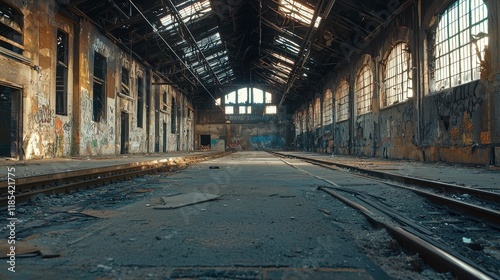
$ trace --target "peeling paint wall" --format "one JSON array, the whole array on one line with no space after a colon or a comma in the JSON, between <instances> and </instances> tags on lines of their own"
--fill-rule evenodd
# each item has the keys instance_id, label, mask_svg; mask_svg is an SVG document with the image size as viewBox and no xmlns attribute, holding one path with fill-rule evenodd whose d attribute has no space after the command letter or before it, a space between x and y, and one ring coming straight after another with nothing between
<instances>
[{"instance_id":1,"label":"peeling paint wall","mask_svg":"<svg viewBox=\"0 0 500 280\"><path fill-rule=\"evenodd\" d=\"M300 130L296 135L297 149L360 156L368 156L425 161L439 161L459 163L490 164L495 161L495 148L500 147L500 123L499 112L500 74L499 21L500 6L497 1L484 1L488 6L489 16L489 49L491 56L485 65L491 65L491 69L485 69L480 79L451 88L439 91L432 90L433 80L433 58L432 35L436 27L437 17L454 0L438 1L422 0L414 3L421 5L421 13L417 14L417 6L410 6L391 22L368 44L359 47L358 55L349 58L347 63L334 72L328 74L322 88L331 90L334 94L333 107L339 106L334 96L339 79L346 77L351 86L349 97L350 107L348 120L314 128L297 123L312 118L311 112L306 109L316 96L311 92L309 101L296 111L295 126ZM413 58L413 96L407 100L387 107L381 107L382 75L382 67L389 50L398 42L407 42ZM372 94L372 112L360 115L353 114L355 98L353 87L357 73L361 66L367 63L366 58L374 74L374 87ZM421 17L421 27L417 26L417 17Z\"/></svg>"},{"instance_id":2,"label":"peeling paint wall","mask_svg":"<svg viewBox=\"0 0 500 280\"><path fill-rule=\"evenodd\" d=\"M488 156L489 151L480 147L490 143L490 133L487 126L487 123L483 121L483 112L488 111L484 107L487 95L484 85L480 82L476 81L463 86L450 89L429 97L425 99L424 105L428 113L424 115L424 139L435 140L427 142L425 146L441 146L440 152L434 152L426 147L424 149L424 156L436 160L449 161L454 162L465 158L472 162L478 162ZM438 116L430 119L429 116Z\"/></svg>"},{"instance_id":3,"label":"peeling paint wall","mask_svg":"<svg viewBox=\"0 0 500 280\"><path fill-rule=\"evenodd\" d=\"M10 1L5 3L18 10L22 15L23 27L23 45L24 49L20 55L3 52L0 56L0 67L2 71L0 78L0 85L21 91L22 97L19 107L20 116L19 132L22 137L17 141L15 150L16 158L42 158L64 156L70 155L72 141L72 121L73 109L72 105L68 104L66 114L60 115L55 112L55 96L56 38L57 29L61 29L69 34L73 34L73 27L71 22L55 12L55 2L40 2ZM72 84L72 57L68 59L68 83ZM68 99L72 98L73 92L70 87L67 92ZM69 48L71 48L73 36L69 35Z\"/></svg>"},{"instance_id":4,"label":"peeling paint wall","mask_svg":"<svg viewBox=\"0 0 500 280\"><path fill-rule=\"evenodd\" d=\"M284 117L280 115L271 115L267 116L255 115L224 115L224 113L216 110L210 110L205 107L204 110L198 110L197 117L195 139L196 146L195 149L201 149L201 135L210 135L211 141L211 150L219 149L218 144L223 142L227 149L237 151L260 150L283 150L291 147L293 139L290 139L292 134L292 129L290 124L286 122ZM229 119L229 123L225 122Z\"/></svg>"},{"instance_id":5,"label":"peeling paint wall","mask_svg":"<svg viewBox=\"0 0 500 280\"><path fill-rule=\"evenodd\" d=\"M191 103L184 95L175 91L172 86L162 84L166 80L136 59L105 36L92 23L87 20L58 13L59 7L55 1L8 1L4 2L20 12L23 22L23 50L21 55L6 51L0 52L0 86L11 88L16 92L20 92L19 118L19 139L14 139L14 153L16 157L25 159L80 156L116 155L121 153L126 145L126 153L143 153L162 152L165 145L166 151L194 150L194 111ZM65 112L56 112L57 33L59 29L67 35L67 61L66 98L67 104ZM106 65L103 117L100 121L93 121L94 56L95 52L105 57ZM169 96L178 100L179 113L176 131L171 134L170 111L157 113L161 99L158 95L166 90ZM138 122L138 78L142 79L143 104L142 127ZM129 93L125 95L122 89L122 66L129 70ZM128 114L128 137L122 140L122 113ZM166 138L163 134L163 123L166 123Z\"/></svg>"},{"instance_id":6,"label":"peeling paint wall","mask_svg":"<svg viewBox=\"0 0 500 280\"><path fill-rule=\"evenodd\" d=\"M218 140L223 140L226 144L226 149L238 151L267 150L283 150L286 146L286 142L282 132L273 124L258 124L254 125L246 124L232 124L228 125L224 124L200 124L196 125L196 135L210 135L212 141L211 146L211 150L216 150L216 147ZM225 140L229 137L229 141Z\"/></svg>"}]
</instances>

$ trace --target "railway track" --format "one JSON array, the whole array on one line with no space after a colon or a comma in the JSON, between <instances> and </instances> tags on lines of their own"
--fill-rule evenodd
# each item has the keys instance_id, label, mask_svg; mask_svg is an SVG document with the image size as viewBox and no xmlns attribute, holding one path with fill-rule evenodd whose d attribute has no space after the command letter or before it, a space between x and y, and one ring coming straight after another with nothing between
<instances>
[{"instance_id":1,"label":"railway track","mask_svg":"<svg viewBox=\"0 0 500 280\"><path fill-rule=\"evenodd\" d=\"M229 153L210 153L187 156L183 158L165 159L131 163L95 168L77 170L73 171L18 178L15 181L15 194L16 204L20 205L29 201L32 196L39 194L45 194L66 193L70 191L89 188L129 179L143 175L171 171L176 170L190 164L215 158L222 157ZM7 179L0 181L0 188L2 196L0 196L0 207L7 207L8 199L8 193L9 183Z\"/></svg>"},{"instance_id":2,"label":"railway track","mask_svg":"<svg viewBox=\"0 0 500 280\"><path fill-rule=\"evenodd\" d=\"M447 206L449 210L459 214L466 214L485 221L495 227L500 229L500 211L498 210L500 202L500 193L452 184L396 174L377 171L367 169L335 162L294 155L273 152L271 153L281 157L288 157L300 159L316 165L337 170L341 169L355 172L354 175L363 176L375 179L381 179L384 184L388 184L392 186L409 190L427 198L437 204ZM479 205L466 202L456 199L450 197L450 195L468 195L476 198L478 203L489 205L489 208ZM433 192L427 191L426 189L432 190Z\"/></svg>"},{"instance_id":3,"label":"railway track","mask_svg":"<svg viewBox=\"0 0 500 280\"><path fill-rule=\"evenodd\" d=\"M457 214L464 215L468 218L489 224L483 231L497 231L500 227L500 212L494 208L500 200L500 195L496 193L428 180L364 169L359 167L318 159L290 154L270 152L276 156L281 157L284 162L316 178L326 182L328 186L320 186L318 189L332 196L360 212L369 220L378 226L385 228L398 243L410 251L418 253L424 261L438 270L452 272L457 279L500 279L498 268L494 273L480 266L474 261L458 252L440 240L441 238L430 228L401 214L396 210L381 203L371 197L369 191L350 188L317 175L308 172L287 161L290 157L316 165L352 175L394 188L412 192L424 197L435 205ZM476 201L482 201L486 205L492 205L492 207L487 207L464 202L456 199L450 198L448 194L456 194L474 196ZM488 226L492 230L487 230Z\"/></svg>"}]
</instances>

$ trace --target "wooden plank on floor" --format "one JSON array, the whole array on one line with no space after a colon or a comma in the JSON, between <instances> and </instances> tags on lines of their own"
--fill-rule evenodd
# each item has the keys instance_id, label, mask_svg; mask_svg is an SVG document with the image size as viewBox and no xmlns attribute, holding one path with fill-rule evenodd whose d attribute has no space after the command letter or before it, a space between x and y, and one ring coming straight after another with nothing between
<instances>
[{"instance_id":1,"label":"wooden plank on floor","mask_svg":"<svg viewBox=\"0 0 500 280\"><path fill-rule=\"evenodd\" d=\"M172 209L186 206L190 205L204 202L216 199L220 197L219 195L199 193L183 193L185 194L173 195L175 196L162 197L164 205L154 206L153 209Z\"/></svg>"}]
</instances>

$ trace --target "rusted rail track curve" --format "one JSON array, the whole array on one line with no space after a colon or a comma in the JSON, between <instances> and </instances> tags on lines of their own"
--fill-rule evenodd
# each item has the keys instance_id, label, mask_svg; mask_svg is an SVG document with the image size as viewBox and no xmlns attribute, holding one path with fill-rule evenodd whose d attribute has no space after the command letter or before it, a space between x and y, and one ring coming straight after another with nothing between
<instances>
[{"instance_id":1,"label":"rusted rail track curve","mask_svg":"<svg viewBox=\"0 0 500 280\"><path fill-rule=\"evenodd\" d=\"M403 185L401 184L407 184L420 187L432 189L439 191L450 193L468 194L489 202L500 203L500 193L492 192L451 184L424 179L377 171L370 170L334 162L299 156L274 152L269 152L275 155L282 157L291 157L306 161L314 164L329 168L335 166L349 170L353 170L362 175L372 178L382 179L384 183L412 191L440 205L447 205L451 211L472 216L485 221L496 228L500 228L500 211L476 205L455 199L453 199L426 191Z\"/></svg>"},{"instance_id":2,"label":"rusted rail track curve","mask_svg":"<svg viewBox=\"0 0 500 280\"><path fill-rule=\"evenodd\" d=\"M430 265L441 271L449 271L453 273L456 279L499 279L497 275L493 275L489 272L476 265L471 261L440 246L424 235L418 234L415 229L392 225L379 218L369 209L342 195L334 189L326 187L319 187L318 189L331 195L347 205L359 211L371 221L385 228L402 246L411 251L417 253ZM282 157L292 157L296 158L324 166L329 166L336 164L331 162L326 165L321 161L303 157L295 157L288 154L285 155L280 153L270 152L272 154ZM398 187L403 187L411 191L415 189L396 184L392 184ZM483 210L489 212L489 209L480 209L480 214L484 215ZM425 192L432 200L435 195ZM351 169L346 164L341 167ZM417 178L413 183L419 182ZM440 203L446 201L439 199ZM469 207L476 208L473 204ZM383 174L379 174L378 178ZM384 179L391 178L389 176Z\"/></svg>"}]
</instances>

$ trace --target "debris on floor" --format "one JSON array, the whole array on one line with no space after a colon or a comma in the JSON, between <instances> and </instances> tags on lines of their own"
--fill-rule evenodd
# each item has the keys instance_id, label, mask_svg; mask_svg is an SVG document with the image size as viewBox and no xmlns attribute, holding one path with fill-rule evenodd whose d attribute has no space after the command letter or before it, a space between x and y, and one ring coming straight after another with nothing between
<instances>
[{"instance_id":1,"label":"debris on floor","mask_svg":"<svg viewBox=\"0 0 500 280\"><path fill-rule=\"evenodd\" d=\"M326 216L332 215L331 214L331 212L325 209L317 209L320 211Z\"/></svg>"},{"instance_id":2,"label":"debris on floor","mask_svg":"<svg viewBox=\"0 0 500 280\"><path fill-rule=\"evenodd\" d=\"M119 215L121 214L117 211L103 210L85 210L80 212L78 212L85 215L90 216L97 218L109 218L114 217Z\"/></svg>"},{"instance_id":3,"label":"debris on floor","mask_svg":"<svg viewBox=\"0 0 500 280\"><path fill-rule=\"evenodd\" d=\"M150 189L138 189L133 191L135 192L133 193L145 193L153 191Z\"/></svg>"},{"instance_id":4,"label":"debris on floor","mask_svg":"<svg viewBox=\"0 0 500 280\"><path fill-rule=\"evenodd\" d=\"M166 197L162 197L164 205L154 206L153 209L172 209L190 205L204 202L216 199L220 197L219 195L199 193L185 193Z\"/></svg>"},{"instance_id":5,"label":"debris on floor","mask_svg":"<svg viewBox=\"0 0 500 280\"><path fill-rule=\"evenodd\" d=\"M30 244L26 242L16 241L15 244L15 258L43 256L41 257L45 258L51 258L58 257L61 255L54 253L50 250L46 248L42 248L36 245ZM8 244L7 240L3 240L0 243L0 259L10 258L9 254L12 246L12 244Z\"/></svg>"}]
</instances>

